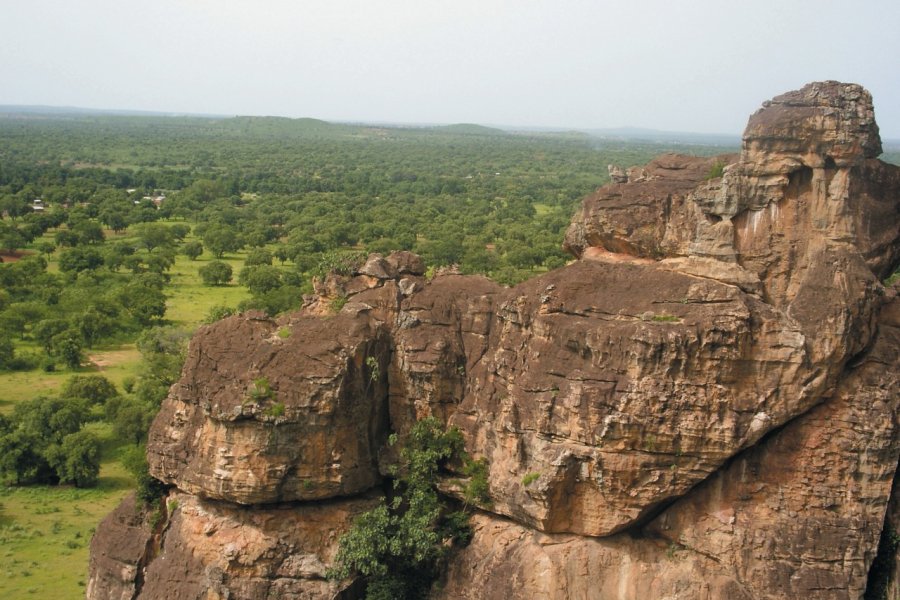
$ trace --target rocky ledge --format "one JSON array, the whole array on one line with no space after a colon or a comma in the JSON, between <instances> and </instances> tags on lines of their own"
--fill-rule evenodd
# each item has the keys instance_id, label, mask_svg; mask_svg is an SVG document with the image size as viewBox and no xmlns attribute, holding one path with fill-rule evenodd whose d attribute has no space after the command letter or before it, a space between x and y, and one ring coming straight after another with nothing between
<instances>
[{"instance_id":1,"label":"rocky ledge","mask_svg":"<svg viewBox=\"0 0 900 600\"><path fill-rule=\"evenodd\" d=\"M192 341L186 366L151 429L147 458L153 475L174 487L153 530L128 501L102 523L93 543L88 598L356 598L358 588L324 579L341 532L378 497L390 433L405 433L417 419L432 415L463 432L469 454L488 460L491 505L475 516L472 544L454 553L434 598L644 599L861 598L867 587L881 537L898 528L900 496L889 505L899 452L900 287L882 283L900 264L900 168L878 161L881 146L870 95L858 85L822 81L772 99L750 118L740 154L708 158L665 155L640 168L611 169L616 181L585 199L565 238L576 262L512 288L450 272L426 280L421 260L407 252L373 257L349 275L331 274L299 313L272 320L258 314L242 314L201 329ZM881 555L878 563L900 569L896 557ZM338 313L332 310L334 297L347 299Z\"/></svg>"}]
</instances>

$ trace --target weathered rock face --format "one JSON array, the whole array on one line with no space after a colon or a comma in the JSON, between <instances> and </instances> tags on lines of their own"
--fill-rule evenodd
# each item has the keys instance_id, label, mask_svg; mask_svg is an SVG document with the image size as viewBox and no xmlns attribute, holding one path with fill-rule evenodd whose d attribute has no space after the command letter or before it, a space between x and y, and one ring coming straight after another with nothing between
<instances>
[{"instance_id":1,"label":"weathered rock face","mask_svg":"<svg viewBox=\"0 0 900 600\"><path fill-rule=\"evenodd\" d=\"M175 597L352 597L355 592L319 579L349 518L373 500L326 500L363 494L379 485L392 456L384 441L392 431L403 435L415 420L431 414L462 431L469 453L488 459L491 502L477 518L472 544L454 556L438 598L859 598L867 586L900 453L900 380L900 299L880 282L900 264L900 169L877 161L880 144L870 96L860 86L823 81L774 99L751 117L740 154L701 159L667 154L638 169L612 170L617 181L586 198L564 242L579 261L508 290L480 277L445 274L426 282L422 261L407 253L370 257L363 264L323 279L300 313L274 321L251 315L233 317L201 330L192 342L187 365L152 428L148 453L152 474L177 488L178 508L157 537L161 550L153 561L153 542L105 555L106 541L120 531L143 531L124 506L100 528L94 550L89 597L154 597L169 585Z\"/></svg>"},{"instance_id":2,"label":"weathered rock face","mask_svg":"<svg viewBox=\"0 0 900 600\"><path fill-rule=\"evenodd\" d=\"M86 593L88 598L101 598L113 600L129 600L134 598L143 576L143 570L146 566L147 558L154 553L154 532L151 526L149 513L132 494L125 498L115 510L103 520L91 541L90 566L91 576L87 586Z\"/></svg>"},{"instance_id":3,"label":"weathered rock face","mask_svg":"<svg viewBox=\"0 0 900 600\"><path fill-rule=\"evenodd\" d=\"M600 538L544 533L484 513L476 518L474 542L454 559L438 598L494 599L523 598L644 599L733 599L777 598L860 599L874 555L900 450L897 422L897 396L900 380L896 367L900 345L900 300L897 287L883 310L878 338L871 350L851 367L832 398L766 437L644 526L629 533Z\"/></svg>"},{"instance_id":4,"label":"weathered rock face","mask_svg":"<svg viewBox=\"0 0 900 600\"><path fill-rule=\"evenodd\" d=\"M810 404L818 373L808 365L801 332L766 304L734 287L644 265L586 260L518 287L498 304L487 351L472 371L464 401L451 420L489 461L493 510L545 531L565 531L604 536L625 527L702 481L732 455Z\"/></svg>"},{"instance_id":5,"label":"weathered rock face","mask_svg":"<svg viewBox=\"0 0 900 600\"><path fill-rule=\"evenodd\" d=\"M174 492L164 502L156 536L152 535L147 515L135 510L133 496L126 500L102 525L92 545L92 572L99 575L90 579L87 595L93 598L129 598L161 599L294 598L300 600L341 599L348 590L348 583L327 579L327 568L337 551L339 538L348 528L353 517L373 507L377 500L369 495L355 499L249 509L231 504L202 500L192 495ZM158 544L160 539L166 540L162 548Z\"/></svg>"},{"instance_id":6,"label":"weathered rock face","mask_svg":"<svg viewBox=\"0 0 900 600\"><path fill-rule=\"evenodd\" d=\"M326 318L302 317L275 322L259 316L232 317L214 328L201 328L192 342L181 381L175 385L157 418L148 443L148 455L153 475L199 496L246 504L318 499L361 493L378 483L377 449L384 443L387 430L386 381L372 374L386 369L389 346L386 328L363 313L347 313Z\"/></svg>"}]
</instances>

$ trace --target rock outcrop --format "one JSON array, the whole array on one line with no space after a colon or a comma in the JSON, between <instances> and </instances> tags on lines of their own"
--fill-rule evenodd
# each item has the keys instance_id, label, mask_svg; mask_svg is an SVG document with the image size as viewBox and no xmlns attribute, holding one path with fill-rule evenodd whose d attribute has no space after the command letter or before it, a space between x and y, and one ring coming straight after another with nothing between
<instances>
[{"instance_id":1,"label":"rock outcrop","mask_svg":"<svg viewBox=\"0 0 900 600\"><path fill-rule=\"evenodd\" d=\"M162 530L152 532L127 503L103 523L94 541L89 597L171 597L355 598L359 590L322 579L339 537L354 516L372 504L392 456L385 440L429 415L461 430L470 454L487 460L491 502L475 517L472 543L452 556L436 598L860 598L879 570L900 569L883 538L899 520L897 502L887 511L900 451L900 298L881 282L900 264L900 169L877 160L881 145L869 93L857 85L823 81L775 98L750 117L740 154L706 158L665 155L640 168L615 169L615 181L587 198L566 234L565 246L578 261L508 290L482 277L447 274L426 281L420 259L407 253L378 256L321 281L301 312L275 320L247 313L201 329L192 342L187 364L152 427L147 453L152 475L173 486ZM112 541L121 531L133 539L120 547Z\"/></svg>"}]
</instances>

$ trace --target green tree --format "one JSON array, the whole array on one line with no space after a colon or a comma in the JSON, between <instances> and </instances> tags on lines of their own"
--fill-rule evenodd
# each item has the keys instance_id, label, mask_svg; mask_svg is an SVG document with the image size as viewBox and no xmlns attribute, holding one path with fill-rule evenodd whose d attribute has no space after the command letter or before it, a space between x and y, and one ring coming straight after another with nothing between
<instances>
[{"instance_id":1,"label":"green tree","mask_svg":"<svg viewBox=\"0 0 900 600\"><path fill-rule=\"evenodd\" d=\"M112 409L107 411L107 417L112 423L114 432L120 439L129 441L137 445L146 440L146 436L155 414L155 410L143 402L132 398L127 398L108 406Z\"/></svg>"},{"instance_id":2,"label":"green tree","mask_svg":"<svg viewBox=\"0 0 900 600\"><path fill-rule=\"evenodd\" d=\"M201 242L197 241L191 241L184 244L182 248L182 253L186 256L191 260L195 260L202 254L203 250L203 246Z\"/></svg>"},{"instance_id":3,"label":"green tree","mask_svg":"<svg viewBox=\"0 0 900 600\"><path fill-rule=\"evenodd\" d=\"M240 271L238 279L239 283L246 286L254 296L259 296L279 288L283 284L282 271L277 267L266 265L261 265L257 266L249 266L245 267Z\"/></svg>"},{"instance_id":4,"label":"green tree","mask_svg":"<svg viewBox=\"0 0 900 600\"><path fill-rule=\"evenodd\" d=\"M261 265L271 265L273 260L272 254L267 250L263 248L255 248L250 251L244 263L245 267Z\"/></svg>"},{"instance_id":5,"label":"green tree","mask_svg":"<svg viewBox=\"0 0 900 600\"><path fill-rule=\"evenodd\" d=\"M4 214L14 221L19 217L26 215L32 211L31 204L31 199L24 196L5 195L0 197L0 216L1 218Z\"/></svg>"},{"instance_id":6,"label":"green tree","mask_svg":"<svg viewBox=\"0 0 900 600\"><path fill-rule=\"evenodd\" d=\"M97 244L101 243L105 240L105 236L100 225L94 221L90 220L82 220L75 223L71 228L73 233L77 236L79 244Z\"/></svg>"},{"instance_id":7,"label":"green tree","mask_svg":"<svg viewBox=\"0 0 900 600\"><path fill-rule=\"evenodd\" d=\"M151 280L145 279L136 279L119 289L116 297L134 321L142 327L146 327L162 318L165 314L166 308L166 298L160 287L153 284ZM145 273L140 277L151 277L156 275Z\"/></svg>"},{"instance_id":8,"label":"green tree","mask_svg":"<svg viewBox=\"0 0 900 600\"><path fill-rule=\"evenodd\" d=\"M43 441L33 433L20 428L14 428L4 433L0 433L0 475L18 485L31 482L48 482L53 474L41 450Z\"/></svg>"},{"instance_id":9,"label":"green tree","mask_svg":"<svg viewBox=\"0 0 900 600\"><path fill-rule=\"evenodd\" d=\"M282 245L278 245L275 249L273 253L274 258L277 258L282 265L290 258L290 254L286 246Z\"/></svg>"},{"instance_id":10,"label":"green tree","mask_svg":"<svg viewBox=\"0 0 900 600\"><path fill-rule=\"evenodd\" d=\"M52 351L54 337L70 328L69 320L58 318L44 319L37 322L32 328L32 335L36 341L40 344L48 354Z\"/></svg>"},{"instance_id":11,"label":"green tree","mask_svg":"<svg viewBox=\"0 0 900 600\"><path fill-rule=\"evenodd\" d=\"M169 226L157 223L141 223L132 228L141 245L151 253L155 248L172 245L175 241L175 237Z\"/></svg>"},{"instance_id":12,"label":"green tree","mask_svg":"<svg viewBox=\"0 0 900 600\"><path fill-rule=\"evenodd\" d=\"M61 230L56 233L55 238L56 244L61 247L74 247L79 246L80 240L77 234L70 230Z\"/></svg>"},{"instance_id":13,"label":"green tree","mask_svg":"<svg viewBox=\"0 0 900 600\"><path fill-rule=\"evenodd\" d=\"M127 257L134 255L136 249L129 243L121 241L117 241L106 245L103 254L105 264L111 271L117 271L120 267L124 265Z\"/></svg>"},{"instance_id":14,"label":"green tree","mask_svg":"<svg viewBox=\"0 0 900 600\"><path fill-rule=\"evenodd\" d=\"M235 309L226 305L215 305L210 308L205 317L203 323L209 324L235 314Z\"/></svg>"},{"instance_id":15,"label":"green tree","mask_svg":"<svg viewBox=\"0 0 900 600\"><path fill-rule=\"evenodd\" d=\"M14 347L10 339L4 336L5 337L0 337L0 370L8 369L12 366L14 357Z\"/></svg>"},{"instance_id":16,"label":"green tree","mask_svg":"<svg viewBox=\"0 0 900 600\"><path fill-rule=\"evenodd\" d=\"M67 329L53 337L51 341L51 350L50 354L59 358L71 369L78 369L84 360L83 347L83 341L79 333L71 329Z\"/></svg>"},{"instance_id":17,"label":"green tree","mask_svg":"<svg viewBox=\"0 0 900 600\"><path fill-rule=\"evenodd\" d=\"M466 541L471 534L466 524L468 516L461 512L448 513L436 490L438 474L447 462L454 459L467 459L463 451L463 440L458 430L444 431L437 419L429 418L418 422L413 426L400 452L400 464L394 468L396 494L390 504L383 504L359 517L349 532L341 538L332 577L345 578L354 575L361 576L367 584L366 600L402 600L426 598L432 582L438 574L440 561L448 550L448 542ZM392 435L391 444L395 443L397 437Z\"/></svg>"},{"instance_id":18,"label":"green tree","mask_svg":"<svg viewBox=\"0 0 900 600\"><path fill-rule=\"evenodd\" d=\"M96 436L88 431L81 430L65 436L59 445L52 445L47 449L46 456L49 466L54 469L61 482L72 482L78 487L91 487L97 484L100 467L100 443Z\"/></svg>"},{"instance_id":19,"label":"green tree","mask_svg":"<svg viewBox=\"0 0 900 600\"><path fill-rule=\"evenodd\" d=\"M181 223L176 223L169 227L170 231L176 240L180 242L184 240L191 232L191 228L189 225Z\"/></svg>"},{"instance_id":20,"label":"green tree","mask_svg":"<svg viewBox=\"0 0 900 600\"><path fill-rule=\"evenodd\" d=\"M142 362L138 380L135 390L135 396L144 403L157 407L161 404L171 386L179 377L185 360L189 333L174 327L155 327L142 333L136 342L142 357Z\"/></svg>"},{"instance_id":21,"label":"green tree","mask_svg":"<svg viewBox=\"0 0 900 600\"><path fill-rule=\"evenodd\" d=\"M73 317L72 320L73 327L77 330L87 347L93 347L95 343L101 339L110 335L115 331L117 324L116 320L100 311L94 306L88 306L85 311Z\"/></svg>"},{"instance_id":22,"label":"green tree","mask_svg":"<svg viewBox=\"0 0 900 600\"><path fill-rule=\"evenodd\" d=\"M58 476L50 464L48 457L54 447L59 447L64 441L66 437L79 431L88 417L88 409L81 400L39 397L18 403L11 417L0 432L0 474L13 480L17 484L34 482L51 483L58 481Z\"/></svg>"},{"instance_id":23,"label":"green tree","mask_svg":"<svg viewBox=\"0 0 900 600\"><path fill-rule=\"evenodd\" d=\"M59 443L68 434L77 432L87 420L89 411L85 403L77 399L66 399L54 397L40 397L17 404L13 413L14 421L25 431L31 432L47 443Z\"/></svg>"},{"instance_id":24,"label":"green tree","mask_svg":"<svg viewBox=\"0 0 900 600\"><path fill-rule=\"evenodd\" d=\"M146 504L151 504L160 498L165 494L167 488L162 482L152 477L149 472L149 467L146 458L146 448L143 446L136 446L125 450L122 462L126 469L135 477L136 483L136 497L141 500Z\"/></svg>"},{"instance_id":25,"label":"green tree","mask_svg":"<svg viewBox=\"0 0 900 600\"><path fill-rule=\"evenodd\" d=\"M106 208L101 211L98 218L105 225L110 229L117 233L124 231L128 225L128 216L124 209L116 207L118 208Z\"/></svg>"},{"instance_id":26,"label":"green tree","mask_svg":"<svg viewBox=\"0 0 900 600\"><path fill-rule=\"evenodd\" d=\"M159 252L150 255L146 257L145 262L149 271L155 273L162 273L169 270L175 263L176 259L174 251L170 248L167 247L161 248Z\"/></svg>"},{"instance_id":27,"label":"green tree","mask_svg":"<svg viewBox=\"0 0 900 600\"><path fill-rule=\"evenodd\" d=\"M233 269L229 264L221 261L212 261L198 269L198 273L205 284L211 286L219 286L227 284L232 279Z\"/></svg>"},{"instance_id":28,"label":"green tree","mask_svg":"<svg viewBox=\"0 0 900 600\"><path fill-rule=\"evenodd\" d=\"M20 230L13 226L0 222L0 249L3 249L10 253L25 245L27 243L25 237Z\"/></svg>"},{"instance_id":29,"label":"green tree","mask_svg":"<svg viewBox=\"0 0 900 600\"><path fill-rule=\"evenodd\" d=\"M238 250L243 247L243 242L239 233L231 226L219 224L214 224L207 228L202 237L204 247L210 251L215 258L222 258L226 252L233 252Z\"/></svg>"},{"instance_id":30,"label":"green tree","mask_svg":"<svg viewBox=\"0 0 900 600\"><path fill-rule=\"evenodd\" d=\"M104 258L100 251L95 248L79 246L63 250L60 255L58 261L59 270L66 273L78 273L83 271L96 269L100 267L104 264Z\"/></svg>"},{"instance_id":31,"label":"green tree","mask_svg":"<svg viewBox=\"0 0 900 600\"><path fill-rule=\"evenodd\" d=\"M105 404L110 399L118 396L118 392L114 384L108 379L101 375L76 375L69 378L62 387L61 396L64 399L82 399L86 400L92 404L99 405Z\"/></svg>"}]
</instances>

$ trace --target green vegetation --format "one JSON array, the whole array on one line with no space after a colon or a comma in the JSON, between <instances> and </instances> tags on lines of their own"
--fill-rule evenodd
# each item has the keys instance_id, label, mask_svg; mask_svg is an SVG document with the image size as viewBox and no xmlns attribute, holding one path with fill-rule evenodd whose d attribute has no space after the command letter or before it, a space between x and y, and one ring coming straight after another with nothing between
<instances>
[{"instance_id":1,"label":"green vegetation","mask_svg":"<svg viewBox=\"0 0 900 600\"><path fill-rule=\"evenodd\" d=\"M330 310L334 313L339 313L348 301L348 296L337 296L330 301L329 306Z\"/></svg>"},{"instance_id":2,"label":"green vegetation","mask_svg":"<svg viewBox=\"0 0 900 600\"><path fill-rule=\"evenodd\" d=\"M664 314L659 315L655 315L650 319L655 322L676 322L681 321L679 317L672 315Z\"/></svg>"},{"instance_id":3,"label":"green vegetation","mask_svg":"<svg viewBox=\"0 0 900 600\"><path fill-rule=\"evenodd\" d=\"M256 401L261 401L273 398L273 392L267 378L263 377L254 380L251 388L249 394L252 399Z\"/></svg>"},{"instance_id":4,"label":"green vegetation","mask_svg":"<svg viewBox=\"0 0 900 600\"><path fill-rule=\"evenodd\" d=\"M38 398L17 404L10 418L0 419L0 477L15 484L72 482L81 487L89 487L95 484L99 470L99 442L94 435L82 429L90 417L90 405L81 398Z\"/></svg>"},{"instance_id":5,"label":"green vegetation","mask_svg":"<svg viewBox=\"0 0 900 600\"><path fill-rule=\"evenodd\" d=\"M529 472L523 477L522 484L526 488L539 479L541 474L538 472Z\"/></svg>"},{"instance_id":6,"label":"green vegetation","mask_svg":"<svg viewBox=\"0 0 900 600\"><path fill-rule=\"evenodd\" d=\"M889 286L893 285L898 281L900 281L900 270L899 270L895 272L885 280L885 285Z\"/></svg>"},{"instance_id":7,"label":"green vegetation","mask_svg":"<svg viewBox=\"0 0 900 600\"><path fill-rule=\"evenodd\" d=\"M285 413L285 405L280 402L276 402L267 408L263 413L268 416L276 419L283 416Z\"/></svg>"},{"instance_id":8,"label":"green vegetation","mask_svg":"<svg viewBox=\"0 0 900 600\"><path fill-rule=\"evenodd\" d=\"M724 169L726 165L724 162L716 161L710 169L705 178L707 180L719 178L724 175Z\"/></svg>"},{"instance_id":9,"label":"green vegetation","mask_svg":"<svg viewBox=\"0 0 900 600\"><path fill-rule=\"evenodd\" d=\"M273 315L299 307L313 280L331 270L350 275L370 253L409 249L423 255L429 269L456 263L465 273L484 273L507 285L566 263L559 243L580 198L605 181L609 162L628 167L676 147L592 140L584 136L536 134L517 135L472 125L415 129L334 125L310 119L235 118L223 119L51 115L28 118L0 116L0 438L4 500L0 528L19 528L4 541L0 565L0 596L22 598L28 589L47 597L81 597L87 547L69 548L76 522L57 527L30 513L24 498L39 506L70 494L91 494L91 527L132 487L148 502L165 491L149 474L142 453L148 425L182 366L188 336L198 326L253 307ZM486 494L486 465L464 460L460 468L469 478L468 504ZM255 393L270 403L264 413L278 419L285 409L260 385ZM443 535L453 520L441 515L430 534ZM55 544L68 554L58 562L46 555ZM371 384L381 376L378 363L367 364ZM724 149L693 147L698 154L718 153ZM390 506L387 517L401 518L399 507ZM399 477L401 490L420 489ZM338 297L331 307L338 312L347 299Z\"/></svg>"},{"instance_id":10,"label":"green vegetation","mask_svg":"<svg viewBox=\"0 0 900 600\"><path fill-rule=\"evenodd\" d=\"M51 598L63 600L78 600L84 598L90 540L96 526L135 484L119 461L119 446L108 428L102 424L89 424L87 428L100 439L102 460L97 485L88 489L57 485L0 486L0 596L6 600L23 600L27 598Z\"/></svg>"},{"instance_id":11,"label":"green vegetation","mask_svg":"<svg viewBox=\"0 0 900 600\"><path fill-rule=\"evenodd\" d=\"M464 493L466 498L476 502L487 502L486 464L482 461L472 461L463 450L463 441L458 429L444 431L437 419L429 418L414 424L399 451L400 463L392 469L395 477L391 499L357 518L352 528L341 540L332 577L339 579L358 575L366 580L366 600L407 600L425 598L433 581L438 575L450 544L466 544L471 536L466 509L454 510L439 495L436 489L437 479L448 462L455 460L478 466L472 470L480 474L471 480ZM391 444L396 444L398 438L392 435Z\"/></svg>"},{"instance_id":12,"label":"green vegetation","mask_svg":"<svg viewBox=\"0 0 900 600\"><path fill-rule=\"evenodd\" d=\"M231 281L233 271L230 265L221 261L217 260L209 263L199 268L198 273L205 284L212 286L220 286L225 285Z\"/></svg>"}]
</instances>

